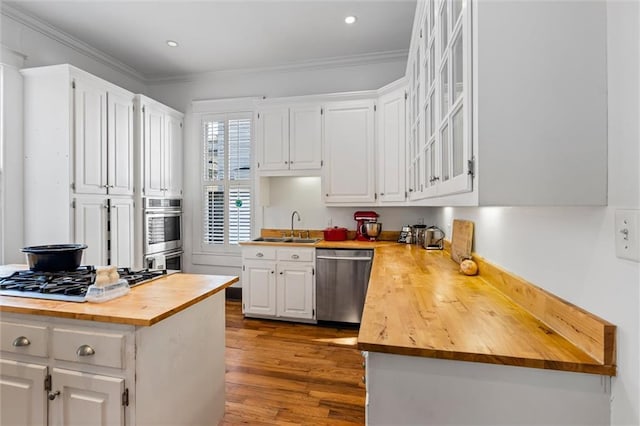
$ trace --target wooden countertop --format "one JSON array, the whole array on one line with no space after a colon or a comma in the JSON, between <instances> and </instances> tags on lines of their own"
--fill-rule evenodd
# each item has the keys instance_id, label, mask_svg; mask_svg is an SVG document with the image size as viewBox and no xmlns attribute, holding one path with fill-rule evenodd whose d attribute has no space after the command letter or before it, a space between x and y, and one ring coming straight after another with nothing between
<instances>
[{"instance_id":1,"label":"wooden countertop","mask_svg":"<svg viewBox=\"0 0 640 426\"><path fill-rule=\"evenodd\" d=\"M79 303L6 296L0 296L0 312L6 312L66 318L142 326L150 326L183 310L194 304L223 290L239 280L237 276L218 276L187 274L177 273L131 288L130 292L124 296L101 303ZM0 276L8 275L2 271L16 270L12 267L0 267Z\"/></svg>"},{"instance_id":2,"label":"wooden countertop","mask_svg":"<svg viewBox=\"0 0 640 426\"><path fill-rule=\"evenodd\" d=\"M508 297L482 275L471 277L459 273L457 264L451 260L448 251L428 251L416 246L390 243L377 245L358 339L358 347L363 350L464 361L469 361L608 375L615 375L615 326L533 286L525 291L531 293L540 292L554 301L555 317L566 318L557 305L564 303L570 314L583 319L588 330L581 330L578 323L568 325L575 340L570 341L537 317L532 312ZM597 360L599 338L607 343L601 358ZM593 346L592 351L585 350L590 344L577 346L574 342L586 340ZM500 280L503 287L506 280L495 274L489 274L492 279Z\"/></svg>"}]
</instances>

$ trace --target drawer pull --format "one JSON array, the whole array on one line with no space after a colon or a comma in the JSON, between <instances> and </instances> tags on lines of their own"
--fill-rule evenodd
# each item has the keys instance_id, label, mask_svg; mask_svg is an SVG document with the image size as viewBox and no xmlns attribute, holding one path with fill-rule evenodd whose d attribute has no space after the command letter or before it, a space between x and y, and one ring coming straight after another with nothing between
<instances>
[{"instance_id":1,"label":"drawer pull","mask_svg":"<svg viewBox=\"0 0 640 426\"><path fill-rule=\"evenodd\" d=\"M76 352L77 356L82 357L91 356L95 354L95 351L91 346L87 345L83 345L78 348Z\"/></svg>"},{"instance_id":2,"label":"drawer pull","mask_svg":"<svg viewBox=\"0 0 640 426\"><path fill-rule=\"evenodd\" d=\"M12 345L15 347L20 347L29 346L31 342L30 341L27 337L23 336L18 336L12 343Z\"/></svg>"},{"instance_id":3,"label":"drawer pull","mask_svg":"<svg viewBox=\"0 0 640 426\"><path fill-rule=\"evenodd\" d=\"M299 255L295 254L291 255L292 260L293 259L297 259L295 260L299 259Z\"/></svg>"},{"instance_id":4,"label":"drawer pull","mask_svg":"<svg viewBox=\"0 0 640 426\"><path fill-rule=\"evenodd\" d=\"M257 254L256 252L256 257L262 257L264 256L262 252L258 252Z\"/></svg>"}]
</instances>

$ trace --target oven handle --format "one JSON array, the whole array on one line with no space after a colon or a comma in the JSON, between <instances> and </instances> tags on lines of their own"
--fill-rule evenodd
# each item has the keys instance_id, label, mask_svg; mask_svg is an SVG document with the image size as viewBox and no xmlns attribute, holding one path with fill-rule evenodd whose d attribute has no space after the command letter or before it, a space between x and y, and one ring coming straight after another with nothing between
<instances>
[{"instance_id":1,"label":"oven handle","mask_svg":"<svg viewBox=\"0 0 640 426\"><path fill-rule=\"evenodd\" d=\"M162 215L181 215L183 211L179 210L145 210L144 213L146 216L150 216L155 215L155 216Z\"/></svg>"}]
</instances>

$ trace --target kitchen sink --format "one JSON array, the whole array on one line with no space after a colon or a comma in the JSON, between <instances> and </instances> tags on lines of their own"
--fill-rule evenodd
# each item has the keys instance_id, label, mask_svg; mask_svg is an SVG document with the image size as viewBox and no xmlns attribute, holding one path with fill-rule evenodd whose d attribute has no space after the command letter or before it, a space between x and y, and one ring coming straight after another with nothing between
<instances>
[{"instance_id":1,"label":"kitchen sink","mask_svg":"<svg viewBox=\"0 0 640 426\"><path fill-rule=\"evenodd\" d=\"M252 241L255 242L289 243L316 244L321 239L305 238L297 238L285 237L281 238L275 237L260 237L252 240Z\"/></svg>"}]
</instances>

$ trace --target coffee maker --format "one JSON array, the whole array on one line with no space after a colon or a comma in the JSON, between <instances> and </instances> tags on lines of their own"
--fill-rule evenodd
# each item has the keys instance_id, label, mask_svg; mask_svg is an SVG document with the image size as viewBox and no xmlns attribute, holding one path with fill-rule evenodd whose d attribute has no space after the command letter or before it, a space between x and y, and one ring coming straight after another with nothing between
<instances>
[{"instance_id":1,"label":"coffee maker","mask_svg":"<svg viewBox=\"0 0 640 426\"><path fill-rule=\"evenodd\" d=\"M356 211L354 214L354 218L357 222L356 231L356 240L361 241L374 241L378 235L367 235L365 229L365 225L369 223L376 223L379 216L376 212L370 211Z\"/></svg>"}]
</instances>

